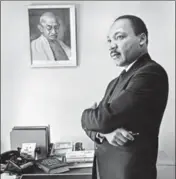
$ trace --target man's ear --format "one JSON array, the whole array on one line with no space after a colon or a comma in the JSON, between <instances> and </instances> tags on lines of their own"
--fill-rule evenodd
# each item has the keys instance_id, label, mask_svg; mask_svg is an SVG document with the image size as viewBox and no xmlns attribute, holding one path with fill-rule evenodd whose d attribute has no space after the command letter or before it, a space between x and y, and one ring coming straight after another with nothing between
<instances>
[{"instance_id":1,"label":"man's ear","mask_svg":"<svg viewBox=\"0 0 176 179\"><path fill-rule=\"evenodd\" d=\"M42 25L38 24L38 26L37 26L41 33L43 32L43 28Z\"/></svg>"},{"instance_id":2,"label":"man's ear","mask_svg":"<svg viewBox=\"0 0 176 179\"><path fill-rule=\"evenodd\" d=\"M140 46L143 46L146 42L147 44L147 38L145 33L141 33L143 34L140 34L139 39L140 37L140 44L139 42Z\"/></svg>"}]
</instances>

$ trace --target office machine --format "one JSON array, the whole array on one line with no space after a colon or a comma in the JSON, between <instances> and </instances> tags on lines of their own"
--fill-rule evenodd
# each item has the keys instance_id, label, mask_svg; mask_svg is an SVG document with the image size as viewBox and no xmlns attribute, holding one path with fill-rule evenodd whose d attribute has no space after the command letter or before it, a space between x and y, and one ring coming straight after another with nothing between
<instances>
[{"instance_id":1,"label":"office machine","mask_svg":"<svg viewBox=\"0 0 176 179\"><path fill-rule=\"evenodd\" d=\"M38 150L36 153L37 159L40 159L45 158L48 156L50 148L50 127L48 126L15 126L10 133L11 150L15 150L18 148L22 148L22 145L25 143L36 143L36 147Z\"/></svg>"}]
</instances>

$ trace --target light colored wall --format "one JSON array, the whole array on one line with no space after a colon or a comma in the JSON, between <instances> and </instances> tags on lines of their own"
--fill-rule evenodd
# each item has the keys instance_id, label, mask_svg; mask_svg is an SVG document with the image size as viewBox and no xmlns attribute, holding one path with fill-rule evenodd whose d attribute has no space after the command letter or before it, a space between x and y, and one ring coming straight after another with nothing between
<instances>
[{"instance_id":1,"label":"light colored wall","mask_svg":"<svg viewBox=\"0 0 176 179\"><path fill-rule=\"evenodd\" d=\"M119 74L121 69L116 67L110 58L108 52L106 37L109 27L116 17L123 14L133 14L139 16L144 20L148 27L149 33L149 51L153 59L162 65L168 73L170 86L168 103L161 127L160 136L160 150L165 150L170 157L174 157L175 135L175 40L175 14L175 7L174 2L155 1L143 2L98 1L74 1L70 4L76 4L77 38L77 57L80 65L76 68L46 68L34 69L30 67L29 50L29 37L27 5L36 4L57 4L62 3L66 4L68 2L52 2L9 1L1 3L1 86L1 113L1 151L10 149L10 141L9 134L13 126L20 125L51 125L51 138L52 142L60 140L79 140L84 142L84 146L89 148L93 146L92 142L87 137L81 128L80 120L82 111L86 108L91 106L95 101L100 101L107 85L110 80Z\"/></svg>"}]
</instances>

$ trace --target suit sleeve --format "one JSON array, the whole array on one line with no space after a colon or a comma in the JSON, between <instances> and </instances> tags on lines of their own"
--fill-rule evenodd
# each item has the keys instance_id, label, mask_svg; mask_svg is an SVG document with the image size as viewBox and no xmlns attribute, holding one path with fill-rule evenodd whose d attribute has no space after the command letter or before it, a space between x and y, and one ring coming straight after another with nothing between
<instances>
[{"instance_id":1,"label":"suit sleeve","mask_svg":"<svg viewBox=\"0 0 176 179\"><path fill-rule=\"evenodd\" d=\"M96 136L97 132L88 130L85 129L85 131L87 135L92 141L96 141Z\"/></svg>"},{"instance_id":2,"label":"suit sleeve","mask_svg":"<svg viewBox=\"0 0 176 179\"><path fill-rule=\"evenodd\" d=\"M84 129L85 132L90 139L95 142L99 144L103 143L102 142L101 139L97 137L98 132L88 130Z\"/></svg>"},{"instance_id":3,"label":"suit sleeve","mask_svg":"<svg viewBox=\"0 0 176 179\"><path fill-rule=\"evenodd\" d=\"M87 130L85 126L82 125L82 127L84 130L87 136L93 141L100 144L102 142L97 138L97 134L98 132L90 130ZM109 84L106 90L103 100L104 100L105 97L108 91L109 87L113 84L115 80L112 80Z\"/></svg>"},{"instance_id":4,"label":"suit sleeve","mask_svg":"<svg viewBox=\"0 0 176 179\"><path fill-rule=\"evenodd\" d=\"M137 118L142 118L144 114L140 112L147 110L147 106L153 102L154 100L158 100L161 95L159 91L163 91L164 87L166 90L166 84L167 76L153 70L143 70L137 74L132 77L126 88L122 91L120 95L114 98L111 103L103 102L95 109L87 109L83 111L82 118L82 126L84 129L103 133L107 133L111 132L120 127L122 127L131 122L132 119Z\"/></svg>"}]
</instances>

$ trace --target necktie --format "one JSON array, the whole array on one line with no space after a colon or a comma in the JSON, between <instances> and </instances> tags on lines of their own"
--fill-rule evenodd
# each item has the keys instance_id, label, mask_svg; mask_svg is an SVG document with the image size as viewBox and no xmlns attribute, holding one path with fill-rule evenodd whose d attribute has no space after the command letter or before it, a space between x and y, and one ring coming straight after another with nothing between
<instances>
[{"instance_id":1,"label":"necktie","mask_svg":"<svg viewBox=\"0 0 176 179\"><path fill-rule=\"evenodd\" d=\"M119 83L123 81L123 77L125 76L126 72L125 68L120 74L118 80L119 78L118 83Z\"/></svg>"},{"instance_id":2,"label":"necktie","mask_svg":"<svg viewBox=\"0 0 176 179\"><path fill-rule=\"evenodd\" d=\"M49 43L55 59L55 61L58 61L69 60L68 57L65 52L61 46L58 41L54 40L56 41L50 41Z\"/></svg>"},{"instance_id":3,"label":"necktie","mask_svg":"<svg viewBox=\"0 0 176 179\"><path fill-rule=\"evenodd\" d=\"M124 75L126 72L125 68L120 74L119 77L121 76L125 76Z\"/></svg>"}]
</instances>

